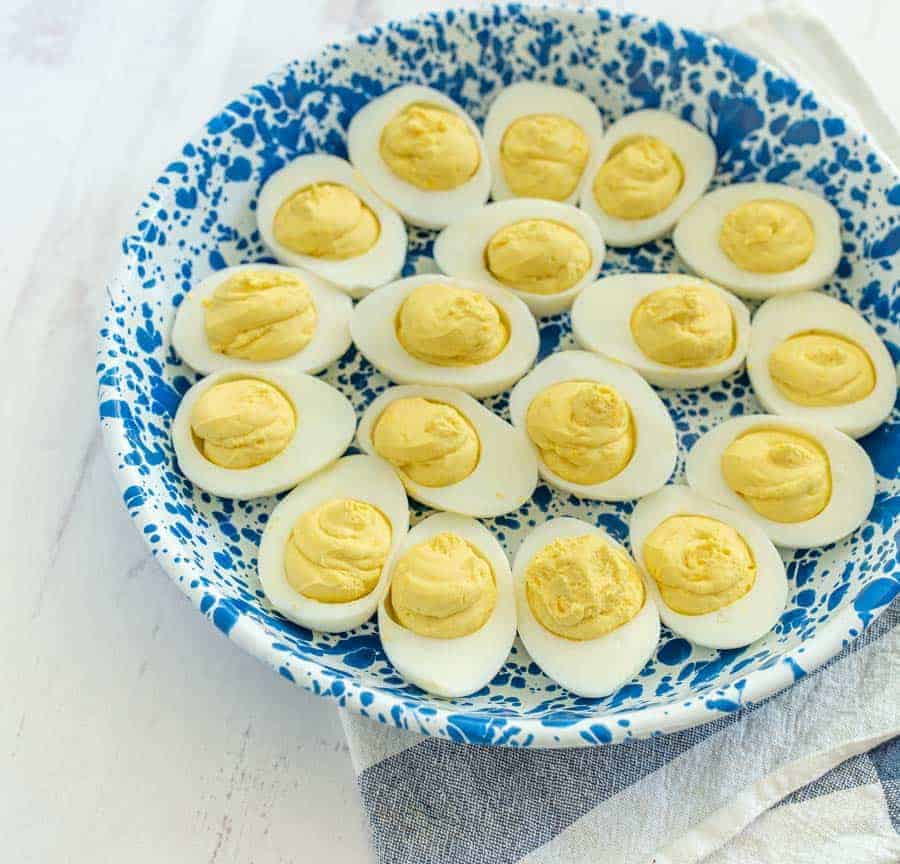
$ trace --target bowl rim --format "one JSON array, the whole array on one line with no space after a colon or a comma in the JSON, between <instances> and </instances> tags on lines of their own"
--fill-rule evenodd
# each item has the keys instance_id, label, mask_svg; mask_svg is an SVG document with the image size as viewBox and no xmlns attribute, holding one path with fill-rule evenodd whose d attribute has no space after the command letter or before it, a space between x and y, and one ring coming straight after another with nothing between
<instances>
[{"instance_id":1,"label":"bowl rim","mask_svg":"<svg viewBox=\"0 0 900 864\"><path fill-rule=\"evenodd\" d=\"M861 635L890 605L890 598L863 616L856 613L849 595L839 610L817 629L815 637L782 654L772 666L755 670L732 684L675 702L637 709L611 710L593 716L573 717L564 724L547 724L537 714L501 715L475 708L457 707L450 701L425 694L428 702L418 705L409 697L388 693L378 684L361 685L358 679L301 656L292 656L290 680L298 687L335 701L350 712L396 728L477 745L552 748L598 746L674 732L710 722L761 702L814 671ZM203 616L244 650L283 675L283 654L274 651L259 625L248 625L248 616L238 616L233 626L224 626L206 611L229 607L231 600L214 583L193 586L170 551L155 548L145 527L152 521L149 510L128 513L157 562ZM507 15L523 11L560 21L581 22L601 16L620 25L635 20L651 28L662 24L674 33L696 38L706 45L723 45L738 56L752 59L761 69L799 84L802 94L816 92L790 74L712 34L669 24L660 18L605 9L580 9L516 3L488 3L475 10L480 14ZM453 7L388 20L352 33L338 41L323 44L280 65L261 80L274 79L326 49L352 49L362 37L374 37L384 30L415 22L449 22L448 16L462 16L474 10ZM121 495L131 486L144 486L143 477L135 466L116 463L125 435L118 410L100 415L101 437ZM104 381L104 348L113 339L102 324L98 338L96 375L98 406L123 392ZM112 287L124 289L135 277L129 272L127 255L121 255L114 275L106 281L106 316L115 304ZM854 122L835 111L848 129L900 179L900 173L886 155ZM135 210L135 219L164 186L156 177ZM468 720L464 736L453 723L461 719ZM193 141L206 127L202 126L187 141ZM831 106L816 95L819 105ZM252 94L252 85L240 95Z\"/></svg>"}]
</instances>

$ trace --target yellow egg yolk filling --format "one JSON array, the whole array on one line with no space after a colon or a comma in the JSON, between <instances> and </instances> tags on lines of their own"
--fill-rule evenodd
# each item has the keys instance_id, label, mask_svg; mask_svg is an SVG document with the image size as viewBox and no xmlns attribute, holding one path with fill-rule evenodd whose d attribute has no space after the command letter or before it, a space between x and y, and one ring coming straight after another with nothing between
<instances>
[{"instance_id":1,"label":"yellow egg yolk filling","mask_svg":"<svg viewBox=\"0 0 900 864\"><path fill-rule=\"evenodd\" d=\"M375 451L399 470L402 478L427 487L443 487L464 480L475 468L480 458L480 441L474 427L461 411L452 405L419 397L405 397L392 401L378 418L372 432L372 441Z\"/></svg>"},{"instance_id":2,"label":"yellow egg yolk filling","mask_svg":"<svg viewBox=\"0 0 900 864\"><path fill-rule=\"evenodd\" d=\"M422 285L411 292L400 306L396 321L396 333L399 342L410 355L424 362L441 366L467 366L485 363L498 355L509 341L509 327L499 309L484 294L442 283Z\"/></svg>"},{"instance_id":3,"label":"yellow egg yolk filling","mask_svg":"<svg viewBox=\"0 0 900 864\"><path fill-rule=\"evenodd\" d=\"M281 204L274 217L273 232L278 243L295 253L326 260L344 260L357 257L369 251L376 243L380 234L380 225L376 215L352 189L338 183L319 183L297 190Z\"/></svg>"},{"instance_id":4,"label":"yellow egg yolk filling","mask_svg":"<svg viewBox=\"0 0 900 864\"><path fill-rule=\"evenodd\" d=\"M558 538L539 551L530 562L525 573L526 596L533 615L544 628L560 637L577 641L596 639L613 631L630 621L642 608L645 598L645 589L635 564L625 551L611 544L597 533L574 537Z\"/></svg>"},{"instance_id":5,"label":"yellow egg yolk filling","mask_svg":"<svg viewBox=\"0 0 900 864\"><path fill-rule=\"evenodd\" d=\"M521 117L512 122L505 131L500 146L500 163L507 184L515 196L542 198L560 201L569 197L578 185L588 159L589 151L588 138L580 126L567 117L554 114L534 114Z\"/></svg>"},{"instance_id":6,"label":"yellow egg yolk filling","mask_svg":"<svg viewBox=\"0 0 900 864\"><path fill-rule=\"evenodd\" d=\"M874 367L868 353L853 341L837 334L814 330L795 334L784 341L771 353L768 362L769 373L778 390L788 399L797 404L812 407L839 406L857 402L869 395L875 387L876 379Z\"/></svg>"},{"instance_id":7,"label":"yellow egg yolk filling","mask_svg":"<svg viewBox=\"0 0 900 864\"><path fill-rule=\"evenodd\" d=\"M663 600L674 611L687 615L707 614L729 605L747 594L755 583L758 570L753 554L743 537L732 526L713 518L695 515L677 515L668 518L658 525L645 540L643 554L648 572L657 584Z\"/></svg>"},{"instance_id":8,"label":"yellow egg yolk filling","mask_svg":"<svg viewBox=\"0 0 900 864\"><path fill-rule=\"evenodd\" d=\"M807 214L799 207L789 202L771 199L760 199L742 204L727 214L720 230L719 245L731 261L741 269L755 273L783 273L794 269L807 261L814 249L815 241L813 225Z\"/></svg>"},{"instance_id":9,"label":"yellow egg yolk filling","mask_svg":"<svg viewBox=\"0 0 900 864\"><path fill-rule=\"evenodd\" d=\"M636 433L629 405L614 388L591 381L571 381L554 384L537 395L529 406L526 417L527 434L540 452L541 459L555 474L572 483L591 485L604 482L619 474L630 462L635 449Z\"/></svg>"},{"instance_id":10,"label":"yellow egg yolk filling","mask_svg":"<svg viewBox=\"0 0 900 864\"><path fill-rule=\"evenodd\" d=\"M494 571L490 564L471 543L451 532L443 532L411 548L397 561L391 578L390 603L393 616L401 625L422 636L445 639L459 638L476 632L487 622L496 605L497 591Z\"/></svg>"},{"instance_id":11,"label":"yellow egg yolk filling","mask_svg":"<svg viewBox=\"0 0 900 864\"><path fill-rule=\"evenodd\" d=\"M190 423L196 445L206 459L226 469L245 469L266 463L284 450L295 433L297 422L294 406L280 390L268 382L254 378L240 378L219 383L212 386L197 400L191 412Z\"/></svg>"},{"instance_id":12,"label":"yellow egg yolk filling","mask_svg":"<svg viewBox=\"0 0 900 864\"><path fill-rule=\"evenodd\" d=\"M380 140L380 155L394 174L417 188L428 191L443 191L455 189L469 180L479 168L481 156L477 139L463 118L454 112L430 103L412 103L397 114L384 126Z\"/></svg>"},{"instance_id":13,"label":"yellow egg yolk filling","mask_svg":"<svg viewBox=\"0 0 900 864\"><path fill-rule=\"evenodd\" d=\"M643 298L633 311L630 322L631 331L637 345L647 357L659 363L682 368L694 368L710 366L724 361L733 353L735 344L735 327L732 312L728 304L719 294L708 287L699 285L680 285L655 291Z\"/></svg>"},{"instance_id":14,"label":"yellow egg yolk filling","mask_svg":"<svg viewBox=\"0 0 900 864\"><path fill-rule=\"evenodd\" d=\"M297 520L286 543L284 562L286 579L295 591L310 599L328 603L345 603L364 597L375 588L390 550L392 531L388 520L374 505L354 499L340 498L327 501L308 511Z\"/></svg>"},{"instance_id":15,"label":"yellow egg yolk filling","mask_svg":"<svg viewBox=\"0 0 900 864\"><path fill-rule=\"evenodd\" d=\"M244 270L236 273L221 283L207 299L203 301L207 342L213 351L228 356L258 362L272 362L291 356L306 347L313 337L317 322L317 310L307 286L295 274L274 270Z\"/></svg>"},{"instance_id":16,"label":"yellow egg yolk filling","mask_svg":"<svg viewBox=\"0 0 900 864\"><path fill-rule=\"evenodd\" d=\"M682 164L671 148L660 139L649 136L635 136L621 139L610 151L606 161L598 171L593 184L593 195L600 208L609 215L619 219L631 221L651 218L669 207L683 186L684 172Z\"/></svg>"},{"instance_id":17,"label":"yellow egg yolk filling","mask_svg":"<svg viewBox=\"0 0 900 864\"><path fill-rule=\"evenodd\" d=\"M545 295L555 294L568 290L579 282L591 266L592 256L590 249L581 236L567 225L544 219L531 219L509 224L495 233L485 249L485 261L487 269L498 281L511 288L530 293Z\"/></svg>"},{"instance_id":18,"label":"yellow egg yolk filling","mask_svg":"<svg viewBox=\"0 0 900 864\"><path fill-rule=\"evenodd\" d=\"M803 434L785 429L759 428L747 432L733 440L722 454L721 468L726 484L764 518L781 523L793 523L806 521L821 513L831 498L832 485L830 463L827 453L819 443Z\"/></svg>"}]
</instances>

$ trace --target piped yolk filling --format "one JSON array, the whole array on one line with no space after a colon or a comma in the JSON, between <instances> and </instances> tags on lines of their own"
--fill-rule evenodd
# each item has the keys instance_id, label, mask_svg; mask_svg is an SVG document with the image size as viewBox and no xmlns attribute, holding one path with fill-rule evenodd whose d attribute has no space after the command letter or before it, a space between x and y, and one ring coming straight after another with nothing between
<instances>
[{"instance_id":1,"label":"piped yolk filling","mask_svg":"<svg viewBox=\"0 0 900 864\"><path fill-rule=\"evenodd\" d=\"M401 474L401 478L426 487L442 487L456 483L468 477L478 464L480 453L480 441L473 425L459 409L452 405L419 397L405 397L392 401L378 418L372 432L372 443L377 453L396 467Z\"/></svg>"},{"instance_id":2,"label":"piped yolk filling","mask_svg":"<svg viewBox=\"0 0 900 864\"><path fill-rule=\"evenodd\" d=\"M374 589L379 580L390 548L392 532L390 523L381 511L367 502L348 498L340 498L326 501L302 515L294 525L285 547L285 577L294 590L308 598L327 603L345 603L364 597Z\"/></svg>"},{"instance_id":3,"label":"piped yolk filling","mask_svg":"<svg viewBox=\"0 0 900 864\"><path fill-rule=\"evenodd\" d=\"M544 628L560 637L577 641L596 639L609 633L631 620L642 608L645 598L644 587L635 564L623 550L611 544L597 533L574 537L558 538L539 551L526 568L525 583L527 600L534 616Z\"/></svg>"},{"instance_id":4,"label":"piped yolk filling","mask_svg":"<svg viewBox=\"0 0 900 864\"><path fill-rule=\"evenodd\" d=\"M832 488L830 461L824 448L816 441L801 433L786 429L765 427L748 431L731 442L722 454L721 467L726 484L763 517L779 523L795 523L809 520L821 513L830 501Z\"/></svg>"},{"instance_id":5,"label":"piped yolk filling","mask_svg":"<svg viewBox=\"0 0 900 864\"><path fill-rule=\"evenodd\" d=\"M557 294L575 286L585 275L592 263L592 253L582 237L569 226L547 219L529 219L507 225L495 233L485 249L485 264L489 272L504 285L524 292L542 295Z\"/></svg>"},{"instance_id":6,"label":"piped yolk filling","mask_svg":"<svg viewBox=\"0 0 900 864\"><path fill-rule=\"evenodd\" d=\"M682 188L684 180L684 169L675 152L663 141L651 136L633 136L621 140L611 149L606 160L599 170L593 182L593 195L600 208L614 218L630 221L652 218L670 206Z\"/></svg>"},{"instance_id":7,"label":"piped yolk filling","mask_svg":"<svg viewBox=\"0 0 900 864\"><path fill-rule=\"evenodd\" d=\"M440 106L428 103L411 103L392 118L383 128L379 144L381 157L396 176L422 190L429 191L444 191L458 188L474 176L479 167L481 158L478 142L466 122L457 114Z\"/></svg>"},{"instance_id":8,"label":"piped yolk filling","mask_svg":"<svg viewBox=\"0 0 900 864\"><path fill-rule=\"evenodd\" d=\"M757 566L752 552L744 539L734 528L719 520L699 515L676 515L668 518L658 525L645 540L643 554L648 572L657 584L663 601L676 612L687 615L698 615L710 613L729 605L747 594L757 579Z\"/></svg>"},{"instance_id":9,"label":"piped yolk filling","mask_svg":"<svg viewBox=\"0 0 900 864\"><path fill-rule=\"evenodd\" d=\"M846 405L860 401L871 393L875 386L876 378L874 367L868 353L854 342L838 334L812 330L792 335L773 350L768 361L769 373L778 390L789 400L800 405L812 407L826 407Z\"/></svg>"},{"instance_id":10,"label":"piped yolk filling","mask_svg":"<svg viewBox=\"0 0 900 864\"><path fill-rule=\"evenodd\" d=\"M714 365L725 360L733 353L735 344L735 328L733 315L726 301L717 293L708 287L699 285L681 285L659 290L648 295L635 307L630 320L631 331L637 345L646 356L656 362L681 368L696 368Z\"/></svg>"},{"instance_id":11,"label":"piped yolk filling","mask_svg":"<svg viewBox=\"0 0 900 864\"><path fill-rule=\"evenodd\" d=\"M500 144L500 161L504 177L511 191L517 196L565 200L574 192L580 180L588 159L589 149L588 139L582 128L569 118L555 114L533 114L517 118L507 128Z\"/></svg>"},{"instance_id":12,"label":"piped yolk filling","mask_svg":"<svg viewBox=\"0 0 900 864\"><path fill-rule=\"evenodd\" d=\"M297 419L293 405L280 390L268 382L254 378L239 378L215 384L198 399L191 412L190 423L196 446L206 459L226 469L247 469L270 461L287 447L296 431Z\"/></svg>"},{"instance_id":13,"label":"piped yolk filling","mask_svg":"<svg viewBox=\"0 0 900 864\"><path fill-rule=\"evenodd\" d=\"M790 202L771 199L761 199L744 203L727 214L720 230L719 245L731 261L740 268L749 272L766 274L783 273L794 269L808 260L815 246L814 228L808 216L801 208Z\"/></svg>"},{"instance_id":14,"label":"piped yolk filling","mask_svg":"<svg viewBox=\"0 0 900 864\"><path fill-rule=\"evenodd\" d=\"M509 327L499 309L484 294L442 283L423 285L415 289L401 304L396 321L397 339L406 351L414 357L428 363L441 366L468 366L481 364L493 359L503 350L509 339Z\"/></svg>"},{"instance_id":15,"label":"piped yolk filling","mask_svg":"<svg viewBox=\"0 0 900 864\"><path fill-rule=\"evenodd\" d=\"M337 183L320 183L301 188L285 199L276 212L273 224L273 233L278 243L295 253L326 260L344 260L357 257L369 251L377 243L380 233L380 224L376 215L352 189Z\"/></svg>"},{"instance_id":16,"label":"piped yolk filling","mask_svg":"<svg viewBox=\"0 0 900 864\"><path fill-rule=\"evenodd\" d=\"M636 433L629 405L615 388L592 381L569 381L554 384L538 394L529 406L526 417L527 434L538 449L542 460L555 474L570 482L582 485L591 485L604 482L619 474L630 462L635 449Z\"/></svg>"},{"instance_id":17,"label":"piped yolk filling","mask_svg":"<svg viewBox=\"0 0 900 864\"><path fill-rule=\"evenodd\" d=\"M443 532L411 548L397 561L391 577L390 604L392 615L402 626L422 636L445 639L459 638L476 632L487 622L496 606L497 590L494 569L476 547L458 535L450 532Z\"/></svg>"},{"instance_id":18,"label":"piped yolk filling","mask_svg":"<svg viewBox=\"0 0 900 864\"><path fill-rule=\"evenodd\" d=\"M243 270L236 273L221 283L204 302L204 324L207 341L213 351L227 356L258 362L272 362L291 356L306 347L312 339L317 325L317 312L311 293L302 280L292 273L274 270Z\"/></svg>"}]
</instances>

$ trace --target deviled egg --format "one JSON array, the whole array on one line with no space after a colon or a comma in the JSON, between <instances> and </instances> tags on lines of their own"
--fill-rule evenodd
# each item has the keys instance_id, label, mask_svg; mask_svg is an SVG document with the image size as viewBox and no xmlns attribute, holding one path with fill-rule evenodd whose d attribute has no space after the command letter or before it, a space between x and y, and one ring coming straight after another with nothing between
<instances>
[{"instance_id":1,"label":"deviled egg","mask_svg":"<svg viewBox=\"0 0 900 864\"><path fill-rule=\"evenodd\" d=\"M537 457L539 474L551 485L581 498L612 501L640 498L664 485L674 469L677 457L676 431L666 407L647 382L633 370L598 355L583 351L563 351L546 358L518 383L511 392L509 410L513 425L524 432Z\"/></svg>"},{"instance_id":2,"label":"deviled egg","mask_svg":"<svg viewBox=\"0 0 900 864\"><path fill-rule=\"evenodd\" d=\"M833 428L792 417L769 415L749 415L728 420L703 435L693 446L687 457L686 474L689 485L700 494L732 508L757 523L776 545L788 548L804 548L822 546L837 541L853 531L865 520L874 502L875 480L872 463L864 449L852 439Z\"/></svg>"},{"instance_id":3,"label":"deviled egg","mask_svg":"<svg viewBox=\"0 0 900 864\"><path fill-rule=\"evenodd\" d=\"M338 459L353 438L356 418L351 404L344 395L320 379L298 372L251 366L238 369L228 368L214 373L194 384L183 396L172 424L173 443L179 468L190 481L205 491L224 497L246 499L274 494L296 486L300 481Z\"/></svg>"},{"instance_id":4,"label":"deviled egg","mask_svg":"<svg viewBox=\"0 0 900 864\"><path fill-rule=\"evenodd\" d=\"M484 125L484 138L491 165L493 200L498 201L513 197L542 198L576 204L580 184L585 171L602 138L603 124L597 108L587 97L570 89L537 82L520 82L505 88L492 102Z\"/></svg>"},{"instance_id":5,"label":"deviled egg","mask_svg":"<svg viewBox=\"0 0 900 864\"><path fill-rule=\"evenodd\" d=\"M699 645L720 649L736 648L749 644L767 633L777 622L784 609L787 597L787 583L783 561L770 540L755 521L743 514L704 498L684 486L668 486L639 501L630 520L630 545L645 575L645 584L658 609L662 621L674 632Z\"/></svg>"},{"instance_id":6,"label":"deviled egg","mask_svg":"<svg viewBox=\"0 0 900 864\"><path fill-rule=\"evenodd\" d=\"M563 516L543 523L523 540L514 559L513 570L519 635L532 659L548 676L570 691L584 697L607 696L636 675L652 655L659 640L660 626L658 611L645 587L635 564L628 552L599 528L577 519Z\"/></svg>"},{"instance_id":7,"label":"deviled egg","mask_svg":"<svg viewBox=\"0 0 900 864\"><path fill-rule=\"evenodd\" d=\"M460 106L437 90L419 85L407 85L398 87L371 101L353 117L348 130L348 148L351 161L375 192L396 208L409 223L424 228L441 228L471 209L484 203L490 192L491 178L489 161L478 128Z\"/></svg>"},{"instance_id":8,"label":"deviled egg","mask_svg":"<svg viewBox=\"0 0 900 864\"><path fill-rule=\"evenodd\" d=\"M306 269L353 297L358 297L398 277L405 259L407 240L406 229L399 215L370 189L347 161L333 155L311 154L298 157L270 176L260 191L257 206L257 221L262 239L281 263Z\"/></svg>"},{"instance_id":9,"label":"deviled egg","mask_svg":"<svg viewBox=\"0 0 900 864\"><path fill-rule=\"evenodd\" d=\"M533 364L540 343L535 320L525 304L506 290L487 283L477 283L439 275L419 275L397 281L368 296L355 307L350 324L354 342L363 355L386 376L396 383L454 386L478 398L496 394L511 387Z\"/></svg>"},{"instance_id":10,"label":"deviled egg","mask_svg":"<svg viewBox=\"0 0 900 864\"><path fill-rule=\"evenodd\" d=\"M834 207L819 195L782 184L749 182L733 184L710 192L688 209L677 223L673 238L679 257L691 271L745 297L756 299L821 287L836 270L842 251L839 216Z\"/></svg>"},{"instance_id":11,"label":"deviled egg","mask_svg":"<svg viewBox=\"0 0 900 864\"><path fill-rule=\"evenodd\" d=\"M468 695L481 689L497 674L509 654L516 632L516 610L510 567L505 552L494 536L476 520L450 513L439 513L426 518L412 529L391 557L389 564L389 589L378 607L379 632L384 651L398 672L406 679L430 693L449 698Z\"/></svg>"},{"instance_id":12,"label":"deviled egg","mask_svg":"<svg viewBox=\"0 0 900 864\"><path fill-rule=\"evenodd\" d=\"M367 453L378 456L393 465L411 498L431 507L468 516L491 517L515 510L530 497L537 483L537 466L534 454L524 435L467 394L449 387L407 385L389 388L369 405L360 422L357 438L360 446Z\"/></svg>"},{"instance_id":13,"label":"deviled egg","mask_svg":"<svg viewBox=\"0 0 900 864\"><path fill-rule=\"evenodd\" d=\"M855 438L865 435L881 424L891 413L897 393L897 374L889 352L872 327L850 306L817 291L768 299L754 315L747 364L748 371L756 396L767 412L785 414L836 428Z\"/></svg>"},{"instance_id":14,"label":"deviled egg","mask_svg":"<svg viewBox=\"0 0 900 864\"><path fill-rule=\"evenodd\" d=\"M634 369L651 384L662 387L700 387L717 382L735 372L744 361L750 341L750 318L746 305L732 294L707 281L683 274L635 273L604 277L586 288L576 299L571 315L574 336L582 347L605 355Z\"/></svg>"},{"instance_id":15,"label":"deviled egg","mask_svg":"<svg viewBox=\"0 0 900 864\"><path fill-rule=\"evenodd\" d=\"M468 212L441 232L434 244L434 255L439 268L449 275L492 284L512 291L526 303L535 315L542 316L556 314L570 307L576 296L598 276L605 254L605 246L599 230L593 221L575 207L548 200L517 198L487 205Z\"/></svg>"},{"instance_id":16,"label":"deviled egg","mask_svg":"<svg viewBox=\"0 0 900 864\"><path fill-rule=\"evenodd\" d=\"M193 287L179 306L172 331L172 345L181 358L196 371L206 374L228 367L236 369L262 365L270 369L284 368L315 375L345 352L351 345L349 322L353 304L348 296L311 274L298 269L268 264L248 264L223 269L212 274Z\"/></svg>"},{"instance_id":17,"label":"deviled egg","mask_svg":"<svg viewBox=\"0 0 900 864\"><path fill-rule=\"evenodd\" d=\"M302 626L322 632L344 631L356 627L372 616L387 588L387 560L404 539L408 530L409 516L406 492L391 468L378 459L364 455L350 455L304 481L276 506L266 525L259 550L258 571L262 587L273 606L287 618Z\"/></svg>"},{"instance_id":18,"label":"deviled egg","mask_svg":"<svg viewBox=\"0 0 900 864\"><path fill-rule=\"evenodd\" d=\"M596 221L606 242L613 247L633 247L667 234L683 214L705 191L715 172L717 156L714 142L708 135L690 124L664 111L649 108L625 115L608 129L583 180L580 192L580 207Z\"/></svg>"}]
</instances>

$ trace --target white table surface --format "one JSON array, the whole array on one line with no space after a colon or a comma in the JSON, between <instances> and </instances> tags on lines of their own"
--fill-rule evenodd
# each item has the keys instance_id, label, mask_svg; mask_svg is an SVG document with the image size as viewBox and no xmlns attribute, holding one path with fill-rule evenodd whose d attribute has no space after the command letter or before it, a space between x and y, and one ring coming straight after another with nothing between
<instances>
[{"instance_id":1,"label":"white table surface","mask_svg":"<svg viewBox=\"0 0 900 864\"><path fill-rule=\"evenodd\" d=\"M104 284L139 198L173 151L228 99L288 59L375 22L443 3L285 0L274 2L197 0L5 0L0 16L0 153L3 176L0 211L0 325L3 329L0 394L2 439L0 661L0 859L4 862L283 862L324 858L331 864L372 859L347 749L334 706L296 688L247 656L199 617L150 556L128 519L100 441L95 403L94 352ZM900 30L900 5L890 0L820 0L816 6L858 62L893 118L900 116L895 37ZM647 0L607 4L706 29L720 28L765 5L755 0Z\"/></svg>"}]
</instances>

